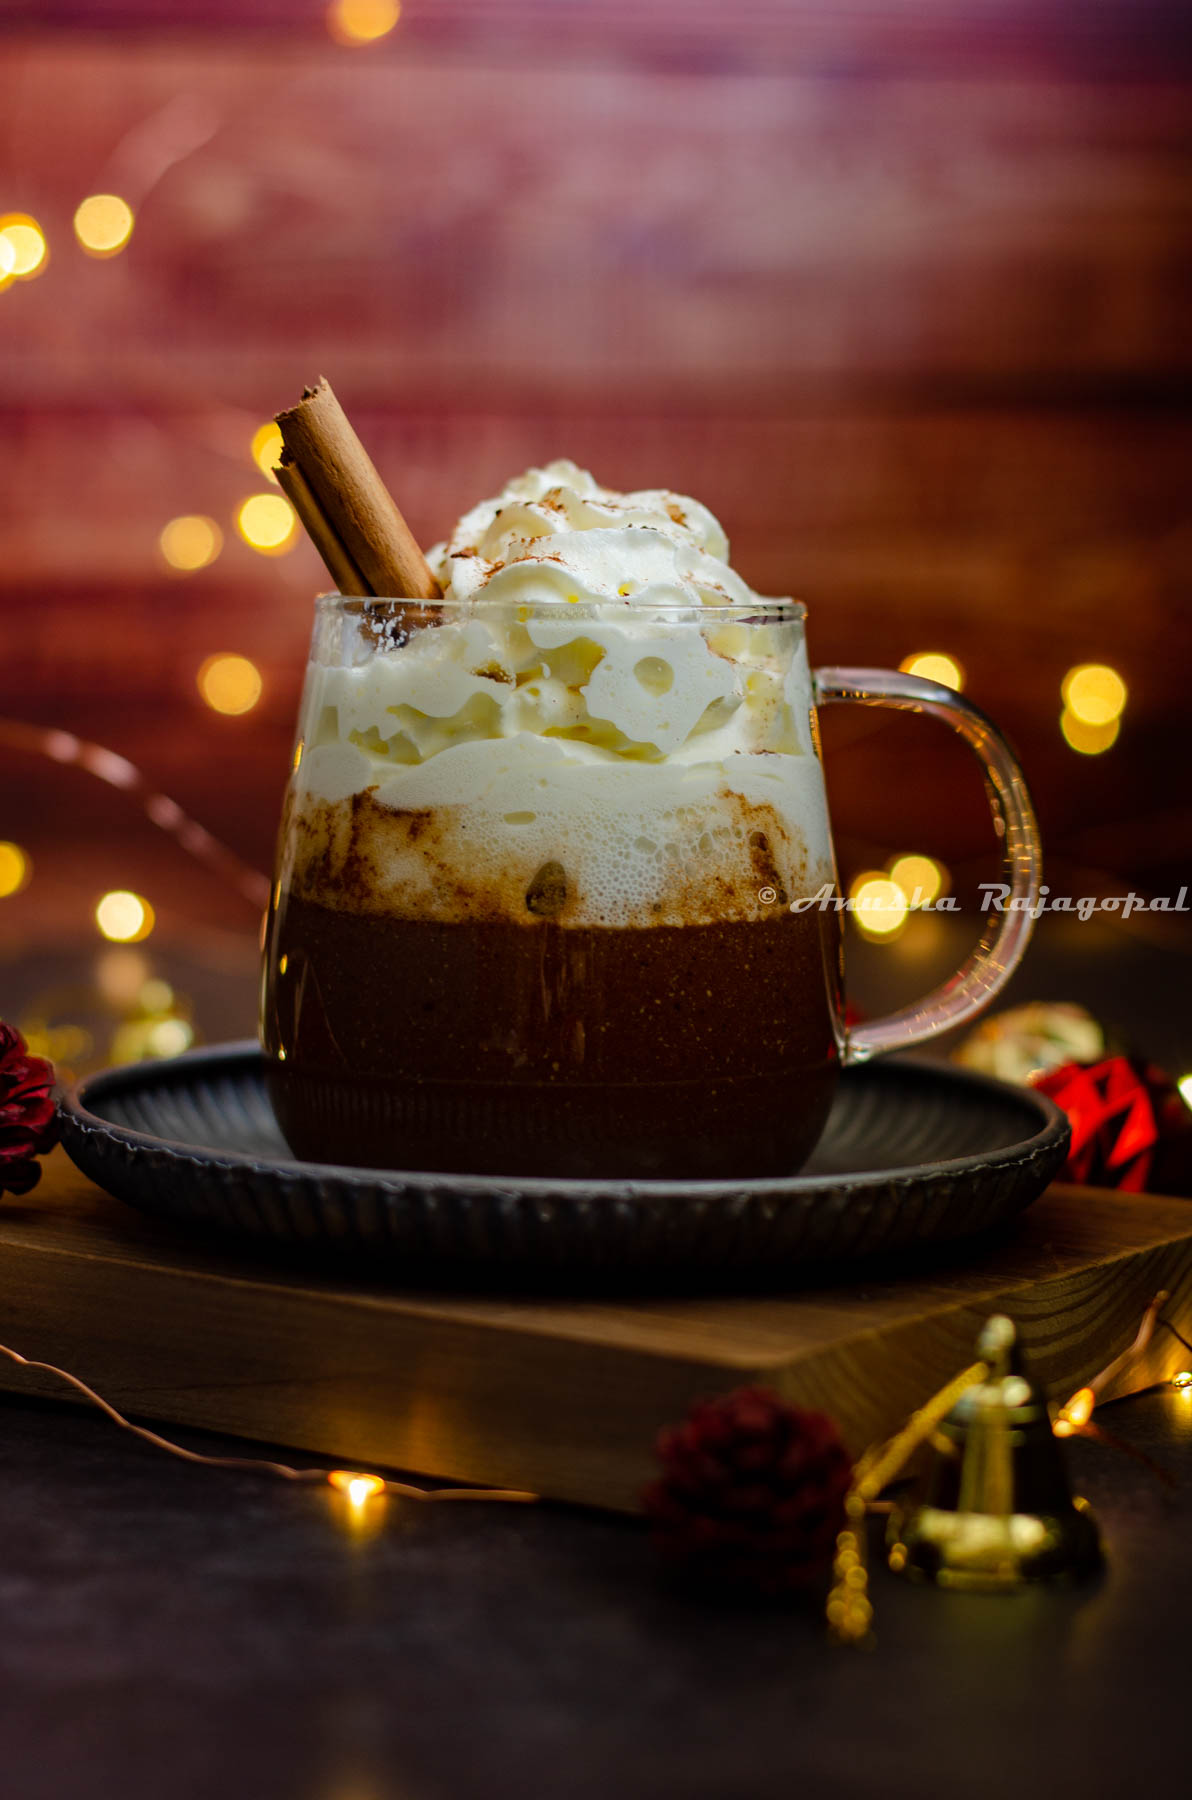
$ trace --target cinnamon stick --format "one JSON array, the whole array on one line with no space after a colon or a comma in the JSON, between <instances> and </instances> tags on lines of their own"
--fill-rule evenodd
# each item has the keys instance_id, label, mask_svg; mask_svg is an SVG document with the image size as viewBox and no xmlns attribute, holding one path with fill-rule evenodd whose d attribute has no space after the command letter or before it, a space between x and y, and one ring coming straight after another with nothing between
<instances>
[{"instance_id":1,"label":"cinnamon stick","mask_svg":"<svg viewBox=\"0 0 1192 1800\"><path fill-rule=\"evenodd\" d=\"M317 507L324 542L310 532L321 552L334 539L365 586L365 592L385 597L434 599L442 593L417 543L326 380L321 377L313 388L306 389L297 405L276 415L288 456L285 467L296 468ZM293 502L301 518L307 523L298 501Z\"/></svg>"},{"instance_id":2,"label":"cinnamon stick","mask_svg":"<svg viewBox=\"0 0 1192 1800\"><path fill-rule=\"evenodd\" d=\"M279 484L289 499L299 519L322 559L341 595L364 596L369 593L368 587L344 546L330 525L324 512L297 464L291 460L289 450L283 450L281 459L274 470Z\"/></svg>"}]
</instances>

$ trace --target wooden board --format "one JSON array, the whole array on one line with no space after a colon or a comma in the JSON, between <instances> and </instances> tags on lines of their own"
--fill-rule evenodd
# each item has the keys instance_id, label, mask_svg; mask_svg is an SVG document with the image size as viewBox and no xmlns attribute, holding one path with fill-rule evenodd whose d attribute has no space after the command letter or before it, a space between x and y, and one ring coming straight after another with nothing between
<instances>
[{"instance_id":1,"label":"wooden board","mask_svg":"<svg viewBox=\"0 0 1192 1800\"><path fill-rule=\"evenodd\" d=\"M56 1152L34 1194L0 1201L0 1339L23 1353L67 1367L132 1413L325 1453L354 1465L378 1465L471 1481L528 1487L555 1498L632 1511L650 1471L655 1434L697 1398L757 1380L837 1416L854 1450L889 1431L971 1357L974 1334L990 1311L1007 1310L1018 1320L1038 1373L1054 1393L1067 1394L1128 1342L1156 1289L1171 1289L1168 1317L1192 1337L1192 1201L1055 1187L1002 1243L899 1279L874 1278L782 1296L553 1300L397 1292L285 1269L139 1216L101 1193ZM1170 1376L1190 1359L1170 1335L1162 1332L1121 1392ZM4 1362L0 1384L28 1392L62 1391Z\"/></svg>"}]
</instances>

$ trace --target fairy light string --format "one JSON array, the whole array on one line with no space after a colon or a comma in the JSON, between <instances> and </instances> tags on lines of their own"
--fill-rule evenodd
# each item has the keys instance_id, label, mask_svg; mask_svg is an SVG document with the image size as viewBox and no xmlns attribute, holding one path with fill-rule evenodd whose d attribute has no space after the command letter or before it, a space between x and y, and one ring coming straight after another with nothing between
<instances>
[{"instance_id":1,"label":"fairy light string","mask_svg":"<svg viewBox=\"0 0 1192 1800\"><path fill-rule=\"evenodd\" d=\"M227 881L257 910L265 908L271 887L267 876L249 865L204 828L169 797L155 790L143 772L126 758L98 744L83 740L64 730L40 727L0 716L0 746L40 756L61 765L76 767L135 799L150 822L175 840L183 850Z\"/></svg>"},{"instance_id":2,"label":"fairy light string","mask_svg":"<svg viewBox=\"0 0 1192 1800\"><path fill-rule=\"evenodd\" d=\"M116 1425L156 1449L190 1464L267 1476L294 1483L329 1486L345 1495L354 1508L381 1494L422 1502L439 1501L474 1501L528 1504L538 1502L539 1495L525 1490L472 1487L450 1487L424 1489L389 1478L358 1471L295 1467L263 1458L210 1455L185 1448L151 1429L132 1422L77 1376L50 1363L26 1357L14 1349L0 1343L0 1355L21 1366L48 1375L75 1390Z\"/></svg>"}]
</instances>

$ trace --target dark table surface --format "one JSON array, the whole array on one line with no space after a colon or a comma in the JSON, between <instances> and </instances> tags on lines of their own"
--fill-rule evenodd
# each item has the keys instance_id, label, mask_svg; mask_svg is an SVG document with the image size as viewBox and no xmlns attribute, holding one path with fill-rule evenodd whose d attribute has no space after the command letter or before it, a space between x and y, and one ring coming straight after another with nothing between
<instances>
[{"instance_id":1,"label":"dark table surface","mask_svg":"<svg viewBox=\"0 0 1192 1800\"><path fill-rule=\"evenodd\" d=\"M815 1606L723 1608L677 1595L661 1578L645 1531L632 1521L561 1508L386 1503L371 1532L353 1534L332 1491L183 1465L124 1436L97 1415L0 1396L4 1450L0 1491L0 1792L6 1800L481 1800L789 1800L798 1796L1113 1796L1184 1792L1187 1759L1186 1650L1192 1601L1192 1395L1164 1389L1103 1409L1104 1424L1164 1462L1183 1483L1173 1495L1126 1455L1081 1440L1068 1446L1079 1486L1097 1507L1111 1551L1106 1574L1083 1587L975 1597L913 1587L876 1567L877 1644L868 1652L830 1647ZM191 1433L184 1441L209 1450L221 1442Z\"/></svg>"}]
</instances>

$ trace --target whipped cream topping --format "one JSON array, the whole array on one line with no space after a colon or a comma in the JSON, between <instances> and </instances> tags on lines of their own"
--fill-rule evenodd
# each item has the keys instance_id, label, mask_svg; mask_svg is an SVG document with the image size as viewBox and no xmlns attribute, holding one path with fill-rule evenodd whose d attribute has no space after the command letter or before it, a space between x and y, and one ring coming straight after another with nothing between
<instances>
[{"instance_id":1,"label":"whipped cream topping","mask_svg":"<svg viewBox=\"0 0 1192 1800\"><path fill-rule=\"evenodd\" d=\"M461 517L449 541L433 548L428 559L448 598L464 600L510 596L530 602L558 600L571 604L618 599L649 605L750 603L759 597L728 567L729 543L715 516L695 499L662 489L620 493L600 486L589 473L568 460L558 460L512 479L498 496L482 502Z\"/></svg>"},{"instance_id":2,"label":"whipped cream topping","mask_svg":"<svg viewBox=\"0 0 1192 1800\"><path fill-rule=\"evenodd\" d=\"M569 739L581 748L634 760L709 760L734 750L810 751L806 686L791 665L781 603L761 600L727 565L728 544L717 521L699 502L660 489L618 495L568 461L528 471L463 516L447 543L434 547L429 559L457 613L436 631L419 631L393 655L372 655L370 645L348 645L342 666L325 668L318 683L321 707L335 709L333 736L388 762L415 763L476 737L508 739L527 732ZM775 623L743 625L707 609L753 605Z\"/></svg>"},{"instance_id":3,"label":"whipped cream topping","mask_svg":"<svg viewBox=\"0 0 1192 1800\"><path fill-rule=\"evenodd\" d=\"M832 876L823 786L812 739L810 678L797 614L757 595L728 567L728 543L715 517L696 501L661 489L617 494L568 461L526 472L469 512L429 557L450 606L433 628L400 630L391 643L346 629L330 655L317 643L307 683L293 793L306 828L305 850L296 853L322 899L413 916L526 918L525 885L545 863L563 865L568 879L563 922L658 923L758 914L761 888L799 894ZM347 900L334 870L366 870L362 892ZM727 606L751 608L743 617L716 612Z\"/></svg>"}]
</instances>

